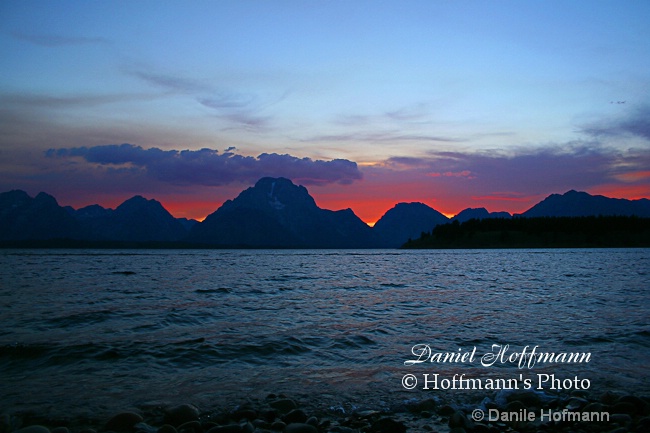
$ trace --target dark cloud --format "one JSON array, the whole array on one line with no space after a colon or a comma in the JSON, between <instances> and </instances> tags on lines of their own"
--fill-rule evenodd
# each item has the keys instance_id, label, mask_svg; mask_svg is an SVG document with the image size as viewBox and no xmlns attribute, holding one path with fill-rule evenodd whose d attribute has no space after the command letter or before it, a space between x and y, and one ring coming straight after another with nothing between
<instances>
[{"instance_id":1,"label":"dark cloud","mask_svg":"<svg viewBox=\"0 0 650 433\"><path fill-rule=\"evenodd\" d=\"M190 96L197 103L211 110L220 119L230 123L224 130L239 129L254 132L268 131L272 122L272 117L259 114L265 109L284 100L290 92L284 92L281 96L274 98L263 98L256 94L219 89L205 82L178 74L169 74L136 68L126 68L125 72L142 80L174 94L184 94Z\"/></svg>"},{"instance_id":2,"label":"dark cloud","mask_svg":"<svg viewBox=\"0 0 650 433\"><path fill-rule=\"evenodd\" d=\"M251 95L232 93L219 93L207 98L199 98L198 101L203 105L209 108L220 110L223 109L231 109L235 108L240 109L248 107L254 102L254 97Z\"/></svg>"},{"instance_id":3,"label":"dark cloud","mask_svg":"<svg viewBox=\"0 0 650 433\"><path fill-rule=\"evenodd\" d=\"M370 125L370 124L381 125L387 122L393 122L412 125L424 122L428 122L429 116L429 112L427 104L421 103L402 107L395 110L387 111L375 114L347 114L339 115L334 121L335 124L347 126Z\"/></svg>"},{"instance_id":4,"label":"dark cloud","mask_svg":"<svg viewBox=\"0 0 650 433\"><path fill-rule=\"evenodd\" d=\"M225 130L245 130L251 132L262 132L271 129L272 118L269 116L260 116L246 112L240 112L238 113L229 113L219 116L220 118L225 119L231 122L232 126L223 129Z\"/></svg>"},{"instance_id":5,"label":"dark cloud","mask_svg":"<svg viewBox=\"0 0 650 433\"><path fill-rule=\"evenodd\" d=\"M428 114L428 110L427 105L423 103L419 103L412 106L403 107L399 109L393 111L389 111L384 114L386 118L398 121L420 121L425 120Z\"/></svg>"},{"instance_id":6,"label":"dark cloud","mask_svg":"<svg viewBox=\"0 0 650 433\"><path fill-rule=\"evenodd\" d=\"M2 93L0 95L5 106L31 108L41 108L56 109L82 107L96 106L121 102L136 100L142 100L148 96L137 94L84 94L60 96L56 95L44 94L16 93Z\"/></svg>"},{"instance_id":7,"label":"dark cloud","mask_svg":"<svg viewBox=\"0 0 650 433\"><path fill-rule=\"evenodd\" d=\"M524 149L508 153L496 152L467 153L457 152L435 152L424 158L404 157L395 157L384 161L384 167L389 170L417 172L432 178L434 182L456 190L470 190L479 195L491 194L497 191L516 193L535 194L553 192L563 192L569 189L586 189L607 183L616 182L626 173L632 173L644 169L650 157L650 151L641 149L630 150L625 153L603 148L593 143L573 143L562 146L552 146L535 149Z\"/></svg>"},{"instance_id":8,"label":"dark cloud","mask_svg":"<svg viewBox=\"0 0 650 433\"><path fill-rule=\"evenodd\" d=\"M130 74L150 84L172 91L184 93L205 92L210 90L209 87L200 81L188 78L178 75L165 74L161 73L138 69L126 70Z\"/></svg>"},{"instance_id":9,"label":"dark cloud","mask_svg":"<svg viewBox=\"0 0 650 433\"><path fill-rule=\"evenodd\" d=\"M650 140L650 105L645 105L631 110L626 116L616 120L607 120L585 126L582 130L588 135L599 138L610 136L623 136L630 135L640 137L646 140Z\"/></svg>"},{"instance_id":10,"label":"dark cloud","mask_svg":"<svg viewBox=\"0 0 650 433\"><path fill-rule=\"evenodd\" d=\"M231 152L221 154L216 150L211 149L189 150L163 150L156 148L147 149L130 144L82 147L51 149L46 152L46 156L50 158L80 159L88 163L101 166L114 175L119 171L139 173L144 176L175 185L194 185L213 186L224 185L234 182L253 182L264 176L285 177L306 185L349 184L363 177L356 163L348 160L338 159L328 161L297 157L286 154L264 153L256 157L239 155Z\"/></svg>"},{"instance_id":11,"label":"dark cloud","mask_svg":"<svg viewBox=\"0 0 650 433\"><path fill-rule=\"evenodd\" d=\"M28 33L16 31L11 32L11 36L17 39L29 42L36 45L47 47L55 47L73 45L100 44L109 43L106 39L98 37L72 36L64 35L46 34Z\"/></svg>"}]
</instances>

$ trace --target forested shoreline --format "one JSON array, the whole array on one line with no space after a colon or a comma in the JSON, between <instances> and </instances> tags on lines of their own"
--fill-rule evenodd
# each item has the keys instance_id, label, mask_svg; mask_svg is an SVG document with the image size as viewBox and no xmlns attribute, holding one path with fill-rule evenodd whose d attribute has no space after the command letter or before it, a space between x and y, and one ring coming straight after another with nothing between
<instances>
[{"instance_id":1,"label":"forested shoreline","mask_svg":"<svg viewBox=\"0 0 650 433\"><path fill-rule=\"evenodd\" d=\"M641 218L633 216L595 216L591 217L546 217L526 218L522 217L506 218L473 219L462 223L456 221L434 227L431 232L423 232L419 239L411 239L401 248L574 248L641 247L650 247L650 218Z\"/></svg>"}]
</instances>

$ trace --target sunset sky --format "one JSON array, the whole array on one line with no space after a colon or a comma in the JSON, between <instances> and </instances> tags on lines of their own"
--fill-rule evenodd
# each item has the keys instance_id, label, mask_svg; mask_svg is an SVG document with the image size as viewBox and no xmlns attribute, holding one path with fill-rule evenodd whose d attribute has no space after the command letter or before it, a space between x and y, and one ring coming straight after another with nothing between
<instances>
[{"instance_id":1,"label":"sunset sky","mask_svg":"<svg viewBox=\"0 0 650 433\"><path fill-rule=\"evenodd\" d=\"M159 200L174 216L202 219L262 176L283 176L307 187L320 207L335 210L349 208L370 224L398 202L420 201L450 216L468 207L485 207L491 211L522 212L550 194L573 189L635 200L650 194L650 1L535 1L518 0L442 1L261 1L55 1L3 0L0 4L0 192L21 188L33 196L42 190L55 196L61 205L114 207L136 194Z\"/></svg>"}]
</instances>

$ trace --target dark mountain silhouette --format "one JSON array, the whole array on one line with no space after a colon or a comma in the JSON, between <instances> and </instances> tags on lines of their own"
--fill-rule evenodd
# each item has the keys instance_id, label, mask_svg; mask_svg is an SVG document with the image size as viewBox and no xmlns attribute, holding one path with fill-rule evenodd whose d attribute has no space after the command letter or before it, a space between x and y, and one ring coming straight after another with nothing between
<instances>
[{"instance_id":1,"label":"dark mountain silhouette","mask_svg":"<svg viewBox=\"0 0 650 433\"><path fill-rule=\"evenodd\" d=\"M469 208L462 211L453 217L451 221L455 221L464 222L473 219L477 219L479 220L489 218L511 218L511 215L507 212L489 212L484 208Z\"/></svg>"},{"instance_id":2,"label":"dark mountain silhouette","mask_svg":"<svg viewBox=\"0 0 650 433\"><path fill-rule=\"evenodd\" d=\"M375 247L380 245L373 231L350 210L333 211L320 209L304 187L294 185L290 180L283 178L263 178L258 181L255 186L247 189L233 200L229 200L202 222L193 226L188 241L219 246L248 247L262 247L357 248Z\"/></svg>"},{"instance_id":3,"label":"dark mountain silhouette","mask_svg":"<svg viewBox=\"0 0 650 433\"><path fill-rule=\"evenodd\" d=\"M188 233L182 224L166 211L160 203L155 200L148 200L140 196L136 196L126 201L114 210L104 208L98 205L92 205L76 210L70 207L61 207L52 196L41 192L33 199L24 191L17 190L0 194L0 240L34 240L67 239L95 241L153 242L165 242L182 240Z\"/></svg>"},{"instance_id":4,"label":"dark mountain silhouette","mask_svg":"<svg viewBox=\"0 0 650 433\"><path fill-rule=\"evenodd\" d=\"M177 241L182 239L188 234L181 223L177 220L156 200L148 200L141 196L134 196L124 202L114 210L104 209L96 205L83 208L76 212L78 220L84 224L85 238L95 240L128 241L136 242L155 241Z\"/></svg>"},{"instance_id":5,"label":"dark mountain silhouette","mask_svg":"<svg viewBox=\"0 0 650 433\"><path fill-rule=\"evenodd\" d=\"M199 222L200 221L198 221L194 219L182 218L177 218L177 220L183 227L187 232L189 232L193 226Z\"/></svg>"},{"instance_id":6,"label":"dark mountain silhouette","mask_svg":"<svg viewBox=\"0 0 650 433\"><path fill-rule=\"evenodd\" d=\"M73 216L77 219L82 221L97 218L107 217L112 214L113 210L104 208L100 205L94 204L76 210L70 206L66 206L65 209Z\"/></svg>"},{"instance_id":7,"label":"dark mountain silhouette","mask_svg":"<svg viewBox=\"0 0 650 433\"><path fill-rule=\"evenodd\" d=\"M390 210L371 228L361 221L350 209L335 211L320 209L304 187L294 185L290 180L282 178L263 178L253 187L247 189L233 200L229 200L202 222L174 218L158 201L136 196L124 202L114 210L93 205L78 209L59 206L55 198L45 193L40 193L33 198L23 191L15 190L0 194L0 239L6 245L17 245L28 241L75 240L68 244L40 243L55 246L78 245L151 246L156 243L163 247L167 246L321 248L349 248L396 247L450 221L444 215L421 203L400 203ZM563 195L553 194L514 219L525 217L538 217L631 216L650 218L650 199L633 200L617 199L590 195L584 192L569 191ZM476 227L492 227L490 221L507 226L510 214L497 212L489 213L484 209L465 209L454 218L455 223L488 221L486 226L467 225L471 232Z\"/></svg>"},{"instance_id":8,"label":"dark mountain silhouette","mask_svg":"<svg viewBox=\"0 0 650 433\"><path fill-rule=\"evenodd\" d=\"M39 240L73 236L80 234L80 224L63 208L59 206L55 198L43 192L39 193L35 198L31 198L26 192L18 190L0 193L0 240Z\"/></svg>"},{"instance_id":9,"label":"dark mountain silhouette","mask_svg":"<svg viewBox=\"0 0 650 433\"><path fill-rule=\"evenodd\" d=\"M409 239L416 239L424 232L430 231L437 225L449 222L448 218L439 212L428 206L422 203L416 202L411 203L400 203L388 211L374 224L374 229L381 240L383 247L396 248L402 245Z\"/></svg>"},{"instance_id":10,"label":"dark mountain silhouette","mask_svg":"<svg viewBox=\"0 0 650 433\"><path fill-rule=\"evenodd\" d=\"M541 217L546 216L559 217L600 216L598 215L609 216L617 215L626 216L650 217L650 200L646 199L633 200L609 198L601 195L591 195L585 192L579 192L572 190L562 195L556 194L551 195L521 215L525 217Z\"/></svg>"}]
</instances>

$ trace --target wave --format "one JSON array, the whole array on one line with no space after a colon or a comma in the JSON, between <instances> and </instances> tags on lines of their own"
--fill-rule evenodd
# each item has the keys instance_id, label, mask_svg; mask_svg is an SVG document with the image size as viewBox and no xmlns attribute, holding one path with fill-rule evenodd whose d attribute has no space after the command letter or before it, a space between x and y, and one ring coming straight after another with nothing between
<instances>
[{"instance_id":1,"label":"wave","mask_svg":"<svg viewBox=\"0 0 650 433\"><path fill-rule=\"evenodd\" d=\"M115 316L115 312L105 309L104 310L85 312L76 313L64 316L57 317L47 320L48 325L57 328L65 328L100 323L110 319L110 318Z\"/></svg>"},{"instance_id":2,"label":"wave","mask_svg":"<svg viewBox=\"0 0 650 433\"><path fill-rule=\"evenodd\" d=\"M195 293L208 294L224 294L231 293L232 289L224 287L218 287L220 288L208 289L197 289L196 288Z\"/></svg>"},{"instance_id":3,"label":"wave","mask_svg":"<svg viewBox=\"0 0 650 433\"><path fill-rule=\"evenodd\" d=\"M311 354L320 359L349 359L354 352L378 344L372 339L363 335L355 335L332 338L316 337L307 338L267 336L243 341L234 338L229 341L219 338L196 337L162 344L143 341L133 341L105 343L93 342L68 345L43 343L29 344L18 343L0 346L0 366L7 371L32 369L76 364L125 362L129 364L157 365L159 367L193 367L210 366L218 364L241 363L256 365L282 362L286 362L293 358L299 363L305 361Z\"/></svg>"}]
</instances>

